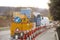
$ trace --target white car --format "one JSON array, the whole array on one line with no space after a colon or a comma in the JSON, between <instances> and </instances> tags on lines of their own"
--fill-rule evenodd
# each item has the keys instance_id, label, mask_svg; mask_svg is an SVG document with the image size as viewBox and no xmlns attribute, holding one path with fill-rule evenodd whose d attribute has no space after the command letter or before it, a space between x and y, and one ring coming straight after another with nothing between
<instances>
[{"instance_id":1,"label":"white car","mask_svg":"<svg viewBox=\"0 0 60 40\"><path fill-rule=\"evenodd\" d=\"M41 21L41 26L48 26L49 25L49 21L48 17L43 17L43 19Z\"/></svg>"}]
</instances>

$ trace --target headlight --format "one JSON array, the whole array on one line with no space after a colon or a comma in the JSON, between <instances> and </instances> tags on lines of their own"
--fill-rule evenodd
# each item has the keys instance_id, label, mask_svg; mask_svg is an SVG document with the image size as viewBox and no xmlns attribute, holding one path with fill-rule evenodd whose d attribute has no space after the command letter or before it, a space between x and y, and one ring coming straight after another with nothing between
<instances>
[{"instance_id":1,"label":"headlight","mask_svg":"<svg viewBox=\"0 0 60 40\"><path fill-rule=\"evenodd\" d=\"M18 27L16 30L17 31L19 31Z\"/></svg>"},{"instance_id":2,"label":"headlight","mask_svg":"<svg viewBox=\"0 0 60 40\"><path fill-rule=\"evenodd\" d=\"M18 22L17 23L21 22L21 18L17 17L15 17L14 20L14 22Z\"/></svg>"},{"instance_id":3,"label":"headlight","mask_svg":"<svg viewBox=\"0 0 60 40\"><path fill-rule=\"evenodd\" d=\"M16 27L15 32L18 32L21 31L17 28Z\"/></svg>"}]
</instances>

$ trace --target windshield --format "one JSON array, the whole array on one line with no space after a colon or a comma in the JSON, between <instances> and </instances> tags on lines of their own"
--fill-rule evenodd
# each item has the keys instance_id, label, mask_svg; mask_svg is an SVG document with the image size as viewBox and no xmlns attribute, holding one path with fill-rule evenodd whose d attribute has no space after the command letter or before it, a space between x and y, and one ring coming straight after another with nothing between
<instances>
[{"instance_id":1,"label":"windshield","mask_svg":"<svg viewBox=\"0 0 60 40\"><path fill-rule=\"evenodd\" d=\"M22 9L19 11L23 14L24 14L29 18L30 18L31 12L31 10L29 9Z\"/></svg>"}]
</instances>

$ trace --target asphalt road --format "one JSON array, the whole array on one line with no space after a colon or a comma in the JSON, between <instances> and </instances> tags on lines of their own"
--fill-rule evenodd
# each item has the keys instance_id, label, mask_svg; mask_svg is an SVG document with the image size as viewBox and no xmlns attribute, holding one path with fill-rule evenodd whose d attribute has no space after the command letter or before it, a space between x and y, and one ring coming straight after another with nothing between
<instances>
[{"instance_id":1,"label":"asphalt road","mask_svg":"<svg viewBox=\"0 0 60 40\"><path fill-rule=\"evenodd\" d=\"M0 31L0 40L10 40L10 31L8 30L4 30L6 31Z\"/></svg>"},{"instance_id":2,"label":"asphalt road","mask_svg":"<svg viewBox=\"0 0 60 40\"><path fill-rule=\"evenodd\" d=\"M37 38L36 36L35 40L55 40L55 36L53 35L55 35L55 31L53 29L49 29L47 32L40 34ZM0 34L0 40L10 40L10 31L8 30L4 31L1 31Z\"/></svg>"},{"instance_id":3,"label":"asphalt road","mask_svg":"<svg viewBox=\"0 0 60 40\"><path fill-rule=\"evenodd\" d=\"M56 40L55 33L57 32L53 30L56 30L53 28L51 29L50 29L46 32L45 33L38 36L38 38L37 36L35 40Z\"/></svg>"}]
</instances>

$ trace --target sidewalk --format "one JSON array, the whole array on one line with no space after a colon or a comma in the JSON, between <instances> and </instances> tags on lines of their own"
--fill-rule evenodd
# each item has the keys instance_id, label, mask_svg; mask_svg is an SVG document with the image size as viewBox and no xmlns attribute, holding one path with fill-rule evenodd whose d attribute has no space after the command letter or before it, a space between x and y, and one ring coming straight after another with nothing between
<instances>
[{"instance_id":1,"label":"sidewalk","mask_svg":"<svg viewBox=\"0 0 60 40\"><path fill-rule=\"evenodd\" d=\"M0 31L0 36L3 35L10 34L10 30L3 30L5 31Z\"/></svg>"}]
</instances>

